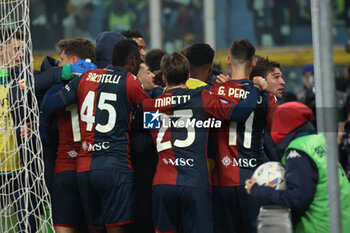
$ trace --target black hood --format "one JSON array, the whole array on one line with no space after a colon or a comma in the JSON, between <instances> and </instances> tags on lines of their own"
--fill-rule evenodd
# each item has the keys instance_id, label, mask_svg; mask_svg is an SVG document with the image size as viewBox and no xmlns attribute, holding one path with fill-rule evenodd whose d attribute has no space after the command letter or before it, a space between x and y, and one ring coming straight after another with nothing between
<instances>
[{"instance_id":1,"label":"black hood","mask_svg":"<svg viewBox=\"0 0 350 233\"><path fill-rule=\"evenodd\" d=\"M42 72L44 72L52 68L53 67L57 67L59 63L59 61L49 56L46 56L43 61L41 65L40 70Z\"/></svg>"},{"instance_id":2,"label":"black hood","mask_svg":"<svg viewBox=\"0 0 350 233\"><path fill-rule=\"evenodd\" d=\"M117 42L127 38L117 32L110 32L106 31L104 32L99 33L96 39L97 56L97 60L96 64L98 68L105 68L110 64L112 63L112 55L114 47L114 46Z\"/></svg>"}]
</instances>

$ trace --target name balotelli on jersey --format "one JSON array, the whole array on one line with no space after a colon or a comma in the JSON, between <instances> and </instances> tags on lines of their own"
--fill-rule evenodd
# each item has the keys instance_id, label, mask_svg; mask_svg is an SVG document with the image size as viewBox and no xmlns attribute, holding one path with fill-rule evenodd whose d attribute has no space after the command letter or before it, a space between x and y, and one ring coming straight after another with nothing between
<instances>
[{"instance_id":1,"label":"name balotelli on jersey","mask_svg":"<svg viewBox=\"0 0 350 233\"><path fill-rule=\"evenodd\" d=\"M114 67L85 72L83 76L77 77L67 84L60 92L60 96L65 105L76 102L78 103L79 110L81 137L81 146L77 162L77 172L82 172L100 169L104 170L109 169L116 170L122 172L132 172L133 168L131 163L130 150L129 130L132 119L132 114L136 106L149 97L144 91L139 81L136 76L129 72L124 72Z\"/></svg>"},{"instance_id":2,"label":"name balotelli on jersey","mask_svg":"<svg viewBox=\"0 0 350 233\"><path fill-rule=\"evenodd\" d=\"M118 84L122 76L121 75L103 74L89 73L86 79L86 81L90 81L100 83Z\"/></svg>"}]
</instances>

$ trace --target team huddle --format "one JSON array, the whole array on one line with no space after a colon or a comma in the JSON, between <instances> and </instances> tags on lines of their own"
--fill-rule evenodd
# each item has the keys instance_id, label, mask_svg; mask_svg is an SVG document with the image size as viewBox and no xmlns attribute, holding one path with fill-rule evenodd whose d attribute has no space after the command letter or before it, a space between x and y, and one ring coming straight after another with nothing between
<instances>
[{"instance_id":1,"label":"team huddle","mask_svg":"<svg viewBox=\"0 0 350 233\"><path fill-rule=\"evenodd\" d=\"M146 72L148 79L139 74L141 67L149 69L143 60L147 61L147 52L144 58L140 54L140 46L133 39L119 40L113 48L111 65L97 69L82 61L80 67L88 70L82 75L73 79L60 90L53 85L42 101L42 112L51 114L65 106L72 118L72 104L79 114L80 148L76 161L76 170L69 174L73 177L76 197L80 196L82 209L90 232L108 231L127 232L132 224L134 232L256 232L257 217L262 203L283 205L292 208L312 206L315 189L310 190L311 199L295 201L294 206L287 201L299 197L287 194L282 198L258 202L259 190L250 178L259 165L270 160L280 161L282 156L278 151L275 135L281 127L273 129L273 114L282 98L284 83L279 63L255 55L255 48L249 40L233 40L228 58L231 76L215 75L212 67L214 52L208 44L198 43L171 54L163 54L159 62L160 85L155 86L155 78L150 71ZM59 186L62 192L53 193L53 217L55 226L77 225L67 222L65 211L55 212L56 206L72 199L68 192L62 193L65 188ZM290 190L299 191L307 188L293 186L294 179L304 179L296 174L286 182ZM305 179L305 186L315 187L318 181ZM53 189L57 181L67 174L55 174ZM345 196L349 195L348 181L344 181L345 189ZM296 106L291 115L299 112ZM300 127L296 123L292 121L291 126ZM70 208L80 203L75 201ZM307 164L299 159L297 163ZM344 211L350 207L344 205ZM268 143L269 136L273 142Z\"/></svg>"},{"instance_id":2,"label":"team huddle","mask_svg":"<svg viewBox=\"0 0 350 233\"><path fill-rule=\"evenodd\" d=\"M259 76L248 78L256 59L254 46L247 40L233 41L229 63L233 70L232 80L221 83L207 83L197 79L200 85L187 83L196 79L189 71L208 67L202 71L207 81L212 72L212 64L214 53L209 45L200 43L188 48L185 54L177 53L163 55L160 64L160 69L165 87L160 96L152 98L144 90L137 76L142 61L137 43L131 39L118 41L113 48L111 65L101 69L92 69L73 79L61 89L62 84L55 84L46 94L41 105L42 114L66 115L71 118L71 123L80 129L80 149L76 158L76 183L87 223L90 229L101 230L115 227L124 230L124 226L137 221L138 209L135 200L135 184L132 176L143 175L143 170L134 168L133 161L141 155L143 160L154 160L147 149L136 152L139 156L133 156L132 140L141 140L140 137L152 137L153 141L148 141L144 147L155 147L158 153L158 159L153 180L152 201L151 211L154 227L157 232L215 232L228 232L238 229L244 229L248 232L256 231L255 222L260 207L245 191L243 182L251 176L258 165L266 161L262 148L262 135L264 128L268 126L271 113L277 102L273 94L265 90L267 86L266 80ZM77 225L72 222L65 222L64 218L69 215L55 210L67 195L65 203L72 199L68 192L54 191L52 195L54 225L58 226ZM209 58L204 64L191 65L185 55L195 51L204 51L204 56ZM154 119L158 118L160 123L159 127L143 129L144 114L153 113ZM197 123L210 118L220 120L220 127L206 127ZM74 177L75 173L71 170L55 174L53 188L60 179L67 180L68 172ZM216 161L214 167L208 166L208 156ZM67 152L73 150L67 146L66 153L58 153L58 157L67 157ZM185 120L192 120L193 124L185 127ZM72 202L68 208L72 209L79 202ZM55 111L66 107L65 113ZM74 118L79 120L79 125L73 123ZM70 121L65 121L65 132ZM233 198L236 206L230 205ZM209 170L213 170L213 176L209 175ZM64 137L74 136L74 132ZM73 218L80 216L68 214ZM174 124L166 124L167 120ZM73 113L79 114L73 118Z\"/></svg>"},{"instance_id":3,"label":"team huddle","mask_svg":"<svg viewBox=\"0 0 350 233\"><path fill-rule=\"evenodd\" d=\"M311 175L302 173L303 177L288 170L289 158L293 158L302 172L313 171L313 164L309 157L310 151L302 152L306 147L291 143L287 152L281 154L276 144L285 144L291 133L302 131L297 137L316 133L313 128L305 128L312 117L308 111L298 105L292 105L293 114L276 115L284 104L278 106L282 100L284 85L279 63L256 55L254 45L246 39L232 41L227 61L230 69L230 77L213 70L214 50L206 43L196 43L179 52L169 54L157 49L146 52L142 35L134 31L127 31L122 34L114 32L103 32L97 37L96 44L81 38L62 40L57 44L61 57L59 64L49 60L50 67L35 76L35 93L40 102L40 134L44 147L44 157L48 158L50 154L45 154L54 139L51 134L53 121L57 122L58 139L53 181L46 181L51 192L53 220L56 232L196 232L200 233L257 232L256 222L261 204L256 197L260 196L264 203L271 203L284 205L292 209L296 206L306 212L313 200L321 168ZM287 182L287 187L295 193L306 191L310 194L307 201L290 193L270 193L268 198L251 177L258 166L270 160L281 161L282 155L287 162L287 173L294 175ZM350 195L350 184L343 179L344 199ZM287 131L281 131L283 119L289 119ZM302 185L294 185L296 180L303 179ZM289 156L294 147L294 156ZM313 225L312 221L304 226ZM282 117L276 122L276 116Z\"/></svg>"},{"instance_id":4,"label":"team huddle","mask_svg":"<svg viewBox=\"0 0 350 233\"><path fill-rule=\"evenodd\" d=\"M142 61L137 44L132 40L121 40L114 45L111 65L102 69L94 69L74 78L60 91L55 86L50 89L44 98L41 107L42 113L51 114L67 105L65 114L73 119L72 112L79 113L79 125L81 138L79 154L76 159L76 174L79 191L87 223L90 228L102 230L106 227L122 227L135 221L135 207L133 174L143 173L133 168L133 148L130 148L130 140L139 140L138 136L153 137L153 141L148 141L147 147L155 147L158 153L158 161L153 179L152 202L152 213L154 228L157 232L181 231L188 232L214 232L214 221L216 232L231 232L237 227L253 232L259 207L245 191L244 201L238 201L242 196L235 193L244 187L245 180L250 178L256 166L266 161L263 154L261 137L273 109L277 102L273 94L266 91L267 83L262 77L255 77L250 80L249 75L256 59L254 46L247 40L235 41L232 45L229 63L236 74L232 74L233 80L221 83L207 83L197 79L205 85L186 85L187 81L196 79L190 71L206 67L203 73L207 81L212 72L213 52L209 45L200 43L188 48L186 53L203 50L205 57L209 57L205 64L191 65L186 57L181 53L165 54L161 60L160 68L165 86L164 91L159 97L151 98L144 90L137 76L140 65ZM147 132L143 127L143 113L158 113L161 124ZM236 194L237 204L250 206L240 222L245 226L236 225L232 220L233 215L240 219L240 210L227 205ZM63 197L53 193L54 226L70 225L55 219L55 208ZM220 127L212 128L197 124L210 118L220 120ZM143 160L153 160L152 156L145 151L136 152L143 155ZM215 168L208 166L208 156L215 160ZM185 120L192 120L193 124L185 127ZM55 181L65 174L56 173ZM166 124L167 120L179 125ZM214 174L210 177L209 172L212 168ZM66 152L72 150L67 147Z\"/></svg>"}]
</instances>

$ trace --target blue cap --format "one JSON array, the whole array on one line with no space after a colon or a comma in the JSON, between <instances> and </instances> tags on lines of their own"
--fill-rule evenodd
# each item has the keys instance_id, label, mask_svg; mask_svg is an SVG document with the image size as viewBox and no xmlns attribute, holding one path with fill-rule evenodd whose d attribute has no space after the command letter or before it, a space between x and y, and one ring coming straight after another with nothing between
<instances>
[{"instance_id":1,"label":"blue cap","mask_svg":"<svg viewBox=\"0 0 350 233\"><path fill-rule=\"evenodd\" d=\"M305 73L310 71L313 72L314 71L314 67L313 64L307 64L303 67L302 74L303 75L305 75Z\"/></svg>"},{"instance_id":2,"label":"blue cap","mask_svg":"<svg viewBox=\"0 0 350 233\"><path fill-rule=\"evenodd\" d=\"M117 32L112 32L107 31L99 33L96 39L97 57L97 61L96 65L100 68L104 68L108 66L108 65L112 63L112 55L114 47L114 46L117 42L121 40L126 39L123 35Z\"/></svg>"}]
</instances>

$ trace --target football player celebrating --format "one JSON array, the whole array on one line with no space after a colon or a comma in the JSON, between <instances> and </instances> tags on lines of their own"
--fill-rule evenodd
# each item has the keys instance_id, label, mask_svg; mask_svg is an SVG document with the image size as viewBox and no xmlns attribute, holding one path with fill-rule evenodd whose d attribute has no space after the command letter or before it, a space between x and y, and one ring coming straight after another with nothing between
<instances>
[{"instance_id":1,"label":"football player celebrating","mask_svg":"<svg viewBox=\"0 0 350 233\"><path fill-rule=\"evenodd\" d=\"M79 121L78 107L75 103L65 108L58 110L55 114L57 122L59 145L57 151L52 189L52 202L53 224L57 233L63 233L75 232L78 227L86 227L80 195L76 177L76 161L81 145L81 140ZM63 39L56 44L61 53L61 60L59 66L69 65L71 70L73 66L78 66L81 70L75 70L75 73L79 72L81 74L88 70L98 68L92 63L87 66L85 59L89 58L93 62L95 62L97 53L95 45L89 40L81 38L74 38L72 39ZM47 91L47 96L63 87L63 82L67 83L69 81L62 81L62 83L54 85ZM47 117L41 114L41 131L46 130L43 126L49 122L45 122ZM42 140L47 142L50 140L44 138L42 133Z\"/></svg>"},{"instance_id":2,"label":"football player celebrating","mask_svg":"<svg viewBox=\"0 0 350 233\"><path fill-rule=\"evenodd\" d=\"M221 120L232 120L240 122L244 122L256 105L261 89L266 88L267 84L260 76L253 79L254 85L246 99L237 104L221 100L210 92L201 88L191 90L186 88L186 82L189 77L189 63L185 57L179 53L164 56L161 61L161 69L166 87L166 92L157 98L144 100L141 106L145 116L152 114L145 126L154 128L150 130L157 148L159 159L155 176L153 182L153 221L157 232L175 232L179 231L213 233L212 210L212 201L210 193L210 185L207 162L207 143L209 127L221 127Z\"/></svg>"},{"instance_id":3,"label":"football player celebrating","mask_svg":"<svg viewBox=\"0 0 350 233\"><path fill-rule=\"evenodd\" d=\"M214 131L214 140L216 140L216 157L212 180L213 188L213 196L214 224L216 233L233 232L256 232L256 222L259 210L259 206L253 198L246 193L245 187L245 180L251 177L257 166L266 161L263 151L261 139L265 125L271 121L272 112L277 103L276 99L272 93L263 90L260 95L255 109L244 122L224 122L222 127ZM253 44L247 40L235 40L230 47L230 56L228 56L228 63L231 70L231 80L225 83L226 87L217 89L214 93L222 98L229 99L230 97L239 102L245 99L248 93L252 91L253 86L249 78L250 74L255 62L255 49Z\"/></svg>"},{"instance_id":4,"label":"football player celebrating","mask_svg":"<svg viewBox=\"0 0 350 233\"><path fill-rule=\"evenodd\" d=\"M133 176L133 169L130 159L130 151L129 132L132 113L135 106L148 97L136 76L140 66L141 58L137 44L132 40L121 40L115 44L112 57L112 66L87 72L71 81L59 92L44 98L42 111L52 113L58 109L76 102L80 110L81 148L77 160L77 176L79 188L88 225L90 232L103 232L106 227L108 232L127 232L127 225L134 222L135 208Z\"/></svg>"}]
</instances>

